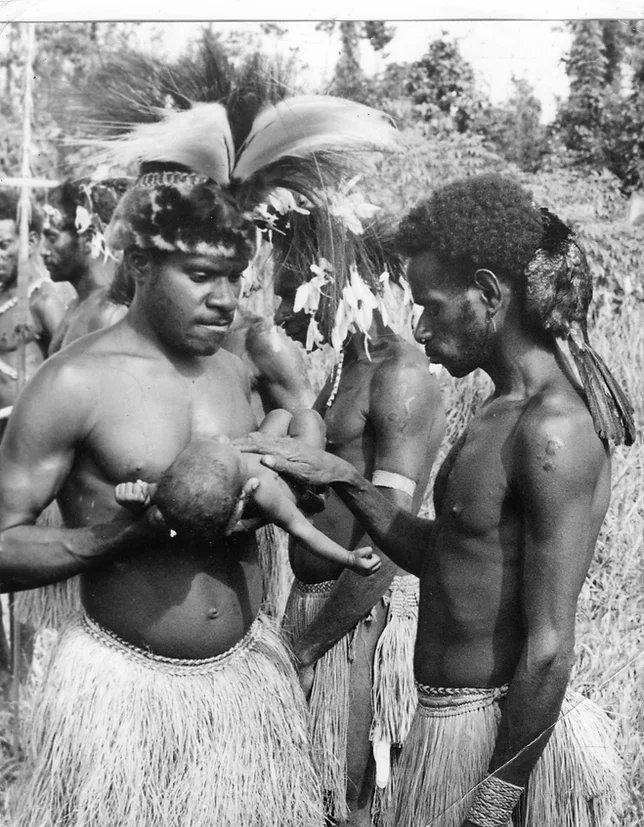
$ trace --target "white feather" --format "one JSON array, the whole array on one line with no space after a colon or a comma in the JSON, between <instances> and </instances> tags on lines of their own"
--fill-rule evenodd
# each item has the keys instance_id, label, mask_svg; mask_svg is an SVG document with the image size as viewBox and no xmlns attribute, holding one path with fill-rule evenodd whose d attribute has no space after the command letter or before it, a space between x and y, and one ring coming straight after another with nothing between
<instances>
[{"instance_id":1,"label":"white feather","mask_svg":"<svg viewBox=\"0 0 644 827\"><path fill-rule=\"evenodd\" d=\"M123 165L148 161L155 161L181 164L198 174L211 178L221 185L228 185L234 161L234 146L230 125L225 107L217 103L196 103L189 110L168 113L160 122L139 125L126 136L109 142L110 153L117 162Z\"/></svg>"},{"instance_id":2,"label":"white feather","mask_svg":"<svg viewBox=\"0 0 644 827\"><path fill-rule=\"evenodd\" d=\"M307 158L317 151L330 150L341 154L352 151L399 149L398 132L384 113L361 104L335 97L306 95L288 98L275 105L271 105L258 114L241 149L231 177L243 182L266 166L286 157Z\"/></svg>"}]
</instances>

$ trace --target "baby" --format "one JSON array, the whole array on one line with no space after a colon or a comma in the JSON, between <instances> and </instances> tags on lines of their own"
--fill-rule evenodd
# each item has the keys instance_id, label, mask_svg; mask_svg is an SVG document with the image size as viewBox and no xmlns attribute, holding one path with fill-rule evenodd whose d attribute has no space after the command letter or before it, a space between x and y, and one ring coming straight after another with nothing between
<instances>
[{"instance_id":1,"label":"baby","mask_svg":"<svg viewBox=\"0 0 644 827\"><path fill-rule=\"evenodd\" d=\"M259 455L242 454L224 438L194 440L179 454L157 485L140 481L122 483L116 486L115 495L117 503L137 513L153 504L157 506L172 533L180 536L213 539L224 536L241 527L240 520L243 510L247 516L259 516L262 522L271 522L284 529L314 554L334 561L362 575L368 575L380 568L381 561L370 546L350 551L343 548L316 529L298 508L294 491L277 474L261 464ZM276 410L267 415L259 430L274 436L299 436L310 443L324 443L323 432L317 424L318 416L309 410L292 419L288 411Z\"/></svg>"}]
</instances>

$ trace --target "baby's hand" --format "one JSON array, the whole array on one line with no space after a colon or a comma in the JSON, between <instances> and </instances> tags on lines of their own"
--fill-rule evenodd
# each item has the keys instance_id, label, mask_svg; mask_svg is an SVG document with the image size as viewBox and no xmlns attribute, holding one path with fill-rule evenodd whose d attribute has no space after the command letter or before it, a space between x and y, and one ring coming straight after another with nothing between
<instances>
[{"instance_id":1,"label":"baby's hand","mask_svg":"<svg viewBox=\"0 0 644 827\"><path fill-rule=\"evenodd\" d=\"M361 575L366 576L373 574L381 567L381 561L378 555L374 553L372 547L369 546L347 552L349 561L345 566Z\"/></svg>"},{"instance_id":2,"label":"baby's hand","mask_svg":"<svg viewBox=\"0 0 644 827\"><path fill-rule=\"evenodd\" d=\"M135 512L141 512L150 505L151 497L151 486L147 483L141 480L133 482L127 482L118 484L115 488L115 498L118 504Z\"/></svg>"}]
</instances>

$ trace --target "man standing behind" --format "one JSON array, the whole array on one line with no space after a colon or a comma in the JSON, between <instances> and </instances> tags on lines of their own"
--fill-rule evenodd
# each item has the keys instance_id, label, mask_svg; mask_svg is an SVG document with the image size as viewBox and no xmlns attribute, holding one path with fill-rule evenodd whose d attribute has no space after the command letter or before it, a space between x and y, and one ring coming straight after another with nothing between
<instances>
[{"instance_id":1,"label":"man standing behind","mask_svg":"<svg viewBox=\"0 0 644 827\"><path fill-rule=\"evenodd\" d=\"M404 574L395 563L383 556L381 570L366 580L309 555L292 541L290 558L295 580L286 610L285 624L292 636L303 687L310 693L310 723L314 754L326 799L327 815L344 825L371 825L375 781L383 789L388 781L392 747L403 743L413 714L415 700L412 657L417 613L418 578ZM352 332L342 341L339 360L314 405L327 426L327 450L351 463L396 506L414 513L418 512L443 432L444 417L438 384L420 350L403 339L384 322L380 310L374 310L367 330L360 330L355 319L348 324ZM321 285L321 292L342 295L344 288L363 286L361 301L375 305L380 276L385 270L392 283L388 289L403 293L397 283L402 272L402 260L387 249L386 224L369 225L358 237L332 219L346 272L328 272L334 284ZM309 323L304 312L294 313L297 285L308 268L290 252L289 242L299 249L297 225L317 236L317 218L313 210L307 218L292 217L294 238L286 238L287 253L277 271L275 289L281 300L275 319L290 334L304 343ZM329 493L324 511L314 517L314 525L345 548L357 548L364 539L364 531L334 492ZM313 319L331 339L337 317L347 308L340 297L338 307L322 302ZM362 275L349 278L349 250L353 244ZM373 285L374 295L369 294L365 279ZM312 247L319 246L319 239L312 238Z\"/></svg>"},{"instance_id":2,"label":"man standing behind","mask_svg":"<svg viewBox=\"0 0 644 827\"><path fill-rule=\"evenodd\" d=\"M43 259L54 282L69 282L76 289L77 297L70 305L50 344L49 353L54 353L82 336L113 324L125 314L127 307L111 300L110 289L114 276L115 262L105 244L103 233L118 201L125 191L127 182L118 179L100 182L83 179L76 181L68 180L50 192L50 202L45 207Z\"/></svg>"},{"instance_id":3,"label":"man standing behind","mask_svg":"<svg viewBox=\"0 0 644 827\"><path fill-rule=\"evenodd\" d=\"M29 228L29 319L26 323L19 315L17 288L19 249L18 210L18 196L13 190L0 190L0 410L8 409L15 402L17 391L17 371L19 347L21 342L25 342L26 374L29 378L46 357L49 344L64 315L65 308L45 272L39 274L35 261L42 228L42 216L33 204Z\"/></svg>"},{"instance_id":4,"label":"man standing behind","mask_svg":"<svg viewBox=\"0 0 644 827\"><path fill-rule=\"evenodd\" d=\"M593 289L587 262L571 231L550 212L534 207L530 194L509 179L487 174L446 186L412 210L401 225L402 250L411 256L408 274L415 301L424 308L415 334L431 359L459 378L480 367L493 379L495 390L467 427L440 470L435 487L435 521L417 519L393 506L349 464L328 454L313 453L285 441L246 439L247 447L273 454L265 464L312 484L331 483L381 550L420 579L420 602L415 664L419 703L394 781L393 802L387 814L389 827L463 827L516 824L527 826L603 827L609 824L620 784L612 726L598 706L567 688L574 652L575 608L610 497L610 459L607 441L631 443L635 439L631 406L604 364L587 342L586 316ZM578 382L558 340L566 340L583 382Z\"/></svg>"}]
</instances>

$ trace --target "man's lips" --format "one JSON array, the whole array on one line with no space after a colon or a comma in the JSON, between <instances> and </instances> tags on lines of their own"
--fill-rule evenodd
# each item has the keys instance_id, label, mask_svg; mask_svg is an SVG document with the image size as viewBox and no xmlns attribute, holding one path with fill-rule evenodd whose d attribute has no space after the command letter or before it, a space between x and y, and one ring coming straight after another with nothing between
<instances>
[{"instance_id":1,"label":"man's lips","mask_svg":"<svg viewBox=\"0 0 644 827\"><path fill-rule=\"evenodd\" d=\"M233 322L233 318L232 318L199 319L195 322L200 326L215 329L229 329Z\"/></svg>"}]
</instances>

